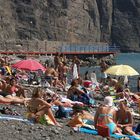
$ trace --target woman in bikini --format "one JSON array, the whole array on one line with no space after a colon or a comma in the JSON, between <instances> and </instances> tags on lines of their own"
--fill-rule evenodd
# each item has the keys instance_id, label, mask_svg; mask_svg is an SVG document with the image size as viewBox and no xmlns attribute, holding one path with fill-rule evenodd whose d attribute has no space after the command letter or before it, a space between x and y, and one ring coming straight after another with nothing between
<instances>
[{"instance_id":1,"label":"woman in bikini","mask_svg":"<svg viewBox=\"0 0 140 140\"><path fill-rule=\"evenodd\" d=\"M11 78L9 82L5 88L4 91L9 94L13 96L17 96L20 97L23 96L21 97L26 98L26 96L23 88L17 84L17 82L15 78Z\"/></svg>"},{"instance_id":2,"label":"woman in bikini","mask_svg":"<svg viewBox=\"0 0 140 140\"><path fill-rule=\"evenodd\" d=\"M37 121L44 115L47 114L52 121L55 125L60 126L60 125L56 120L54 117L53 113L52 112L51 107L52 105L44 100L43 99L43 92L41 88L35 88L33 91L32 99L27 103L28 110L31 115L31 117L35 118L36 122Z\"/></svg>"},{"instance_id":3,"label":"woman in bikini","mask_svg":"<svg viewBox=\"0 0 140 140\"><path fill-rule=\"evenodd\" d=\"M12 94L10 92L9 93L7 89L8 85L6 81L2 79L0 79L0 103L3 103L6 104L4 103L8 104L6 103L11 104L24 104L27 100L31 100L28 98L21 98L16 96L12 96Z\"/></svg>"},{"instance_id":4,"label":"woman in bikini","mask_svg":"<svg viewBox=\"0 0 140 140\"><path fill-rule=\"evenodd\" d=\"M133 135L136 135L135 132L134 133L132 129L133 123L133 118L131 113L128 107L127 106L127 100L123 100L125 101L121 101L119 104L119 110L117 112L117 127L120 129L118 129L121 133Z\"/></svg>"},{"instance_id":5,"label":"woman in bikini","mask_svg":"<svg viewBox=\"0 0 140 140\"><path fill-rule=\"evenodd\" d=\"M108 127L110 131L110 134L114 133L115 131L116 133L117 126L115 122L116 122L116 112L115 108L112 107L113 103L113 98L111 96L107 96L106 98L105 96L104 103L104 104L99 107L96 112L94 120L95 124L95 128L99 127L97 126L99 125L103 125Z\"/></svg>"}]
</instances>

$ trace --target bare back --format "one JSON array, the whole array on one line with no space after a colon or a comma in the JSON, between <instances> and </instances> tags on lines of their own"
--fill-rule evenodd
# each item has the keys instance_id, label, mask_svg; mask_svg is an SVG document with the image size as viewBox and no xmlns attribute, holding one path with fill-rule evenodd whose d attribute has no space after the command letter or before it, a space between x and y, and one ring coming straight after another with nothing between
<instances>
[{"instance_id":1,"label":"bare back","mask_svg":"<svg viewBox=\"0 0 140 140\"><path fill-rule=\"evenodd\" d=\"M46 76L57 76L57 73L54 68L47 68L46 73L45 71Z\"/></svg>"},{"instance_id":2,"label":"bare back","mask_svg":"<svg viewBox=\"0 0 140 140\"><path fill-rule=\"evenodd\" d=\"M113 122L117 121L116 120L116 112L114 108L107 106L100 106L97 112L97 117L98 115L97 122L97 123L106 124Z\"/></svg>"}]
</instances>

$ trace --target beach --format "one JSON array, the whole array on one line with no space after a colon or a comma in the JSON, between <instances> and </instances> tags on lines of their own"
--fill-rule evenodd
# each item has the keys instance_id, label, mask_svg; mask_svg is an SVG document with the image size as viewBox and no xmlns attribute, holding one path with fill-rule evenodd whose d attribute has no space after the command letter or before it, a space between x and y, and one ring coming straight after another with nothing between
<instances>
[{"instance_id":1,"label":"beach","mask_svg":"<svg viewBox=\"0 0 140 140\"><path fill-rule=\"evenodd\" d=\"M2 119L3 114L1 114L0 121L1 130L0 128L1 139L4 140L59 140L57 139L62 140L94 140L94 139L98 140L102 140L103 138L103 137L98 135L86 134L74 131L72 128L67 126L67 124L69 120L68 118L62 119L57 119L57 120L60 124L63 127L59 127L50 125L44 125L37 123L33 123L29 121L26 120L26 115L27 109L24 105L20 105L16 104L18 105L0 105L0 108L7 107L12 108L10 109L16 110L17 113L21 115L17 116L8 116L12 118L16 117L19 118L21 117L23 119L19 120L18 119L16 120ZM100 73L100 67L98 66L93 67L83 66L85 67L81 67L81 74L83 75L88 68L89 73L90 71L91 73L94 69L97 74L97 77L100 77L99 71ZM64 92L56 91L59 93L57 94L66 95L66 92L62 91ZM131 83L132 87L136 87L135 83L136 81ZM93 114L93 110L95 113L96 108L93 107L91 111ZM117 63L120 64L121 62L117 57ZM30 86L27 88L32 89L33 89L33 87L31 88ZM135 81L137 77L134 77L133 80L135 79ZM31 97L31 95L28 95L28 97ZM113 138L111 138L111 140L115 139ZM34 84L33 86L36 87ZM139 122L139 120L136 121Z\"/></svg>"},{"instance_id":2,"label":"beach","mask_svg":"<svg viewBox=\"0 0 140 140\"><path fill-rule=\"evenodd\" d=\"M1 140L59 140L91 140L95 139L98 140L102 140L102 137L100 136L95 136L87 134L80 133L78 132L74 132L73 129L67 126L66 126L68 119L64 119L62 120L58 119L58 123L59 121L62 125L62 128L54 126L49 126L38 124L31 124L19 121L7 120L0 120L0 125L1 127L0 132L1 136ZM23 106L11 106L10 104L10 107L15 109L16 111L24 116L25 116L26 108ZM1 107L4 106L3 104Z\"/></svg>"}]
</instances>

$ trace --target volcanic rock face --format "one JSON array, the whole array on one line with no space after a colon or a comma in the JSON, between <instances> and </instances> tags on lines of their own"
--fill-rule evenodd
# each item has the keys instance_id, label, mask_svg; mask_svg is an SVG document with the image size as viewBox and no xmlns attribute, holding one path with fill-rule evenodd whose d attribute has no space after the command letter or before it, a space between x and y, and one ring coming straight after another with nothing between
<instances>
[{"instance_id":1,"label":"volcanic rock face","mask_svg":"<svg viewBox=\"0 0 140 140\"><path fill-rule=\"evenodd\" d=\"M116 44L120 46L122 50L135 50L139 51L140 45L140 0L0 0L0 41L7 40L17 39L34 40L36 39L41 40L62 41L66 41L75 43L92 42L106 42L112 44Z\"/></svg>"}]
</instances>

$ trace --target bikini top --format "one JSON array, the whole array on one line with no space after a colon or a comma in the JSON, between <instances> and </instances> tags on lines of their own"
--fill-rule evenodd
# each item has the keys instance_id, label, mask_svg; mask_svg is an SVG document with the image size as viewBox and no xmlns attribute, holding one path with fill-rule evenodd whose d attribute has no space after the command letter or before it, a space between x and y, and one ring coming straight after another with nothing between
<instances>
[{"instance_id":1,"label":"bikini top","mask_svg":"<svg viewBox=\"0 0 140 140\"><path fill-rule=\"evenodd\" d=\"M113 115L111 114L99 114L99 117L103 117L107 116L108 117L113 118Z\"/></svg>"}]
</instances>

